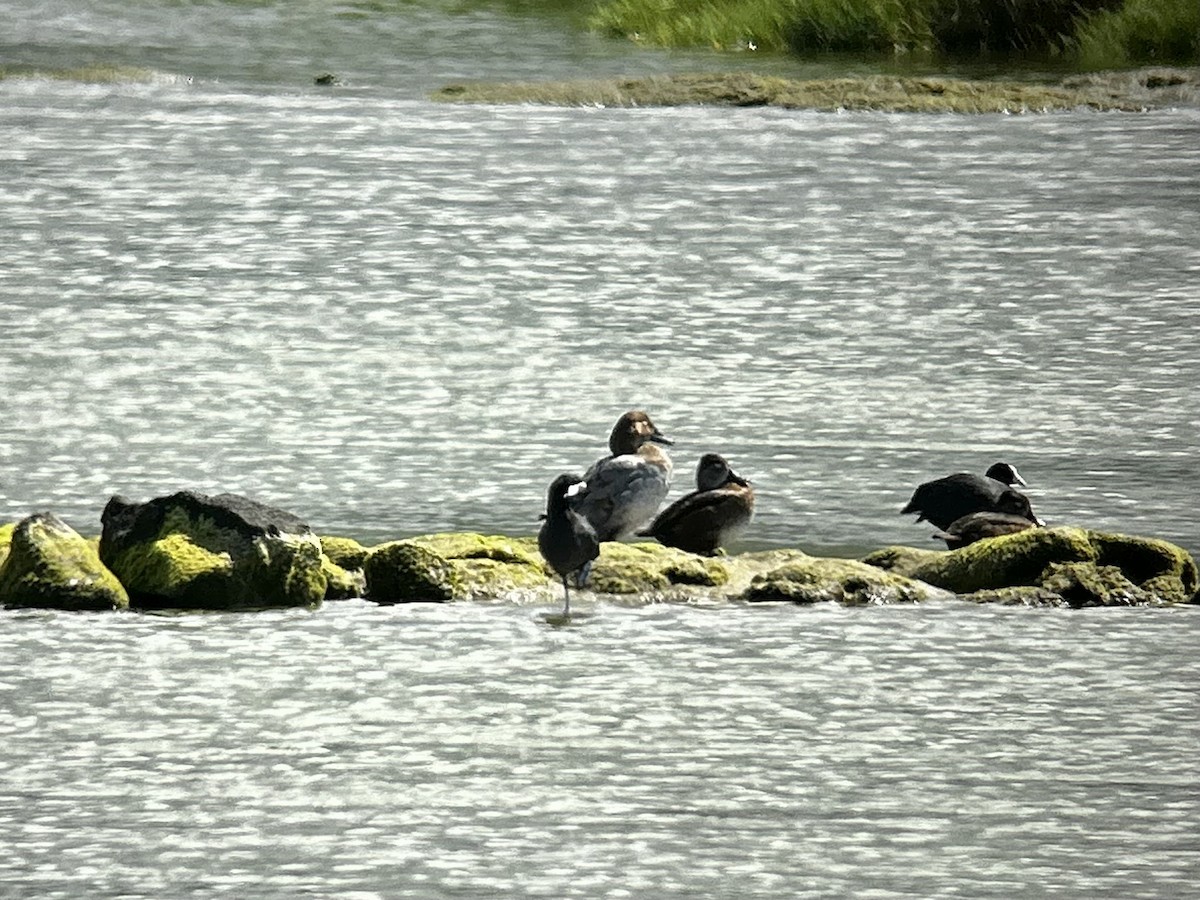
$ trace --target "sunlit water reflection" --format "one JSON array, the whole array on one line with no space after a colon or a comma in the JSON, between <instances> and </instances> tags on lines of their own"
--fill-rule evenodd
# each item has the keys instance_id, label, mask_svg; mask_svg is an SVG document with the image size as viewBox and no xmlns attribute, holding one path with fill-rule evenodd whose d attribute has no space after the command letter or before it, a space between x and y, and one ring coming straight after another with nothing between
<instances>
[{"instance_id":1,"label":"sunlit water reflection","mask_svg":"<svg viewBox=\"0 0 1200 900\"><path fill-rule=\"evenodd\" d=\"M1197 814L1196 615L1190 611L1031 611L949 605L895 608L600 608L578 628L550 629L530 608L474 606L374 608L354 600L316 612L171 618L3 613L0 673L6 765L0 780L4 896L202 897L229 891L261 897L612 896L717 897L844 896L1171 896L1195 879Z\"/></svg>"}]
</instances>

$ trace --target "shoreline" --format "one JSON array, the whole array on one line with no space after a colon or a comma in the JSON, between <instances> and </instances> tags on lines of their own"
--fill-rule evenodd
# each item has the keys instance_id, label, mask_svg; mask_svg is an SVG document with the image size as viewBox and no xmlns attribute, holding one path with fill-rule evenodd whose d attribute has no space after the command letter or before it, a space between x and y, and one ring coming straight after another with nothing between
<instances>
[{"instance_id":1,"label":"shoreline","mask_svg":"<svg viewBox=\"0 0 1200 900\"><path fill-rule=\"evenodd\" d=\"M446 85L431 96L437 102L485 104L520 104L616 108L692 106L765 107L802 110L949 113L1028 113L1083 109L1099 111L1138 112L1176 106L1200 106L1200 68L1151 67L1142 69L1069 75L1052 82L882 75L802 80L740 72L656 75L641 77L535 82L463 82Z\"/></svg>"}]
</instances>

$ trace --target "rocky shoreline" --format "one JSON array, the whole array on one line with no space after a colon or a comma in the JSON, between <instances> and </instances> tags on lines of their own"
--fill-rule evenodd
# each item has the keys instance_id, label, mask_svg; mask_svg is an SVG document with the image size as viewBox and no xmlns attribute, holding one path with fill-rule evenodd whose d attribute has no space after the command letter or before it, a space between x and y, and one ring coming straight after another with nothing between
<instances>
[{"instance_id":1,"label":"rocky shoreline","mask_svg":"<svg viewBox=\"0 0 1200 900\"><path fill-rule=\"evenodd\" d=\"M115 496L105 509L100 538L85 539L51 513L37 513L13 525L0 526L0 607L72 610L250 610L287 607L317 608L324 602L360 597L379 604L468 601L555 604L561 601L561 587L538 553L536 538L460 533L425 535L366 547L349 538L318 536L295 515L234 495L207 496L185 491L139 504ZM1184 549L1163 540L1058 526L987 539L951 552L898 546L879 549L860 560L818 557L788 549L705 557L651 543L604 543L585 592L607 601L630 603L834 603L868 605L959 599L968 602L1050 607L1155 606L1200 603L1200 581L1195 560Z\"/></svg>"},{"instance_id":2,"label":"rocky shoreline","mask_svg":"<svg viewBox=\"0 0 1200 900\"><path fill-rule=\"evenodd\" d=\"M1153 68L1074 75L1052 82L1005 80L971 80L934 76L876 76L799 80L745 73L684 74L552 82L472 82L447 85L434 93L433 99L444 102L619 107L652 107L697 105L742 107L759 106L830 111L866 110L892 112L1023 113L1076 109L1137 112L1171 106L1200 106L1200 68Z\"/></svg>"}]
</instances>

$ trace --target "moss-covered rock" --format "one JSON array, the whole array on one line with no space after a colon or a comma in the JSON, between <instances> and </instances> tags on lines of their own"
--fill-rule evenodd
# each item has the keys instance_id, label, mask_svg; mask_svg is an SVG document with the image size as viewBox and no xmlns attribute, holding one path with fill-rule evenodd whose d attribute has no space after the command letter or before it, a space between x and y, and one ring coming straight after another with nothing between
<instances>
[{"instance_id":1,"label":"moss-covered rock","mask_svg":"<svg viewBox=\"0 0 1200 900\"><path fill-rule=\"evenodd\" d=\"M896 545L879 549L863 557L862 562L875 567L901 575L909 576L920 565L945 556L944 551Z\"/></svg>"},{"instance_id":2,"label":"moss-covered rock","mask_svg":"<svg viewBox=\"0 0 1200 900\"><path fill-rule=\"evenodd\" d=\"M128 589L133 605L142 608L199 609L248 609L319 605L328 587L326 563L318 538L296 516L236 495L207 496L187 491L137 504L114 497L105 508L100 546L101 557Z\"/></svg>"},{"instance_id":3,"label":"moss-covered rock","mask_svg":"<svg viewBox=\"0 0 1200 900\"><path fill-rule=\"evenodd\" d=\"M425 535L383 545L371 553L365 566L368 598L383 603L422 601L489 600L549 591L550 580L537 550L535 538L513 538L466 532Z\"/></svg>"},{"instance_id":4,"label":"moss-covered rock","mask_svg":"<svg viewBox=\"0 0 1200 900\"><path fill-rule=\"evenodd\" d=\"M1041 574L1051 563L1094 561L1096 554L1085 530L1076 528L1039 529L979 541L961 549L932 555L915 565L903 567L903 574L960 594L1005 587L1038 585Z\"/></svg>"},{"instance_id":5,"label":"moss-covered rock","mask_svg":"<svg viewBox=\"0 0 1200 900\"><path fill-rule=\"evenodd\" d=\"M866 562L949 590L978 602L1017 602L1035 605L1093 606L1195 602L1200 584L1194 559L1183 549L1162 540L1065 527L1033 530L987 539L950 552L916 550L912 548L886 548L863 558Z\"/></svg>"},{"instance_id":6,"label":"moss-covered rock","mask_svg":"<svg viewBox=\"0 0 1200 900\"><path fill-rule=\"evenodd\" d=\"M713 588L729 583L730 573L726 557L704 557L651 542L627 543L607 542L602 544L599 558L594 562L587 586L595 592L617 594L660 594L680 587Z\"/></svg>"},{"instance_id":7,"label":"moss-covered rock","mask_svg":"<svg viewBox=\"0 0 1200 900\"><path fill-rule=\"evenodd\" d=\"M92 544L51 513L46 512L29 516L11 529L7 552L0 569L0 603L10 607L50 608L76 611L121 609L129 606L129 595L114 575L104 566Z\"/></svg>"},{"instance_id":8,"label":"moss-covered rock","mask_svg":"<svg viewBox=\"0 0 1200 900\"><path fill-rule=\"evenodd\" d=\"M15 528L15 523L9 523L0 525L0 564L2 566L8 554L12 535Z\"/></svg>"},{"instance_id":9,"label":"moss-covered rock","mask_svg":"<svg viewBox=\"0 0 1200 900\"><path fill-rule=\"evenodd\" d=\"M361 568L355 569L346 569L330 560L328 556L322 556L321 562L322 572L326 581L326 592L324 597L326 601L350 599L364 596L366 591L365 576Z\"/></svg>"},{"instance_id":10,"label":"moss-covered rock","mask_svg":"<svg viewBox=\"0 0 1200 900\"><path fill-rule=\"evenodd\" d=\"M1027 586L1018 586L988 590L983 590L960 596L964 600L980 604L993 604L1005 606L1043 607L1059 608L1070 606L1060 594L1046 588Z\"/></svg>"},{"instance_id":11,"label":"moss-covered rock","mask_svg":"<svg viewBox=\"0 0 1200 900\"><path fill-rule=\"evenodd\" d=\"M346 570L353 570L362 569L372 550L352 538L321 536L320 541L323 552L334 565Z\"/></svg>"},{"instance_id":12,"label":"moss-covered rock","mask_svg":"<svg viewBox=\"0 0 1200 900\"><path fill-rule=\"evenodd\" d=\"M438 553L412 541L402 540L383 544L375 548L365 562L364 570L367 598L377 603L388 604L415 602L449 602L455 599L460 589L453 566Z\"/></svg>"},{"instance_id":13,"label":"moss-covered rock","mask_svg":"<svg viewBox=\"0 0 1200 900\"><path fill-rule=\"evenodd\" d=\"M801 554L782 565L754 577L745 594L747 600L754 602L783 600L801 604L831 601L849 605L920 602L944 596L942 592L922 583L859 561L810 557Z\"/></svg>"}]
</instances>

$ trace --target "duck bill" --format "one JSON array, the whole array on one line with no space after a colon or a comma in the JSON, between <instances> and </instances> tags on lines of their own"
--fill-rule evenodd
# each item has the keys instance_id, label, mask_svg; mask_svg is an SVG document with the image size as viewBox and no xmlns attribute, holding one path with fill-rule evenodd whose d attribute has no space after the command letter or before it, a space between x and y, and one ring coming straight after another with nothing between
<instances>
[{"instance_id":1,"label":"duck bill","mask_svg":"<svg viewBox=\"0 0 1200 900\"><path fill-rule=\"evenodd\" d=\"M673 446L673 441L657 431L656 431L649 435L648 439L649 441L667 446Z\"/></svg>"},{"instance_id":2,"label":"duck bill","mask_svg":"<svg viewBox=\"0 0 1200 900\"><path fill-rule=\"evenodd\" d=\"M736 484L745 487L751 487L751 482L730 469L728 482Z\"/></svg>"}]
</instances>

